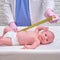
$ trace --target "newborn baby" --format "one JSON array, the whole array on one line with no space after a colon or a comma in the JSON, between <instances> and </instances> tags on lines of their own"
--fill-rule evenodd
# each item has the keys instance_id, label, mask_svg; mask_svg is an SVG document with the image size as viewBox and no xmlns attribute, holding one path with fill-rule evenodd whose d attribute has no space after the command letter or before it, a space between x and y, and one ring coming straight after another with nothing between
<instances>
[{"instance_id":1,"label":"newborn baby","mask_svg":"<svg viewBox=\"0 0 60 60\"><path fill-rule=\"evenodd\" d=\"M41 26L37 27L34 31L27 31L15 32L9 27L7 27L4 29L3 36L0 37L0 46L5 45L9 46L16 45L23 45L24 47L22 48L31 49L37 48L40 44L48 44L52 42L53 42L54 38L54 36L53 32L49 31L47 27Z\"/></svg>"}]
</instances>

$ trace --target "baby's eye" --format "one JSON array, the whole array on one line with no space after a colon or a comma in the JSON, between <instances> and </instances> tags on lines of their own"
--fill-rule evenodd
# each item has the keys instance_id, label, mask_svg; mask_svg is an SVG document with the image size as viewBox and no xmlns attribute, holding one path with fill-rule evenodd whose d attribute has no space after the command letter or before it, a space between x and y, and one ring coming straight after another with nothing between
<instances>
[{"instance_id":1,"label":"baby's eye","mask_svg":"<svg viewBox=\"0 0 60 60\"><path fill-rule=\"evenodd\" d=\"M44 35L47 36L47 34Z\"/></svg>"}]
</instances>

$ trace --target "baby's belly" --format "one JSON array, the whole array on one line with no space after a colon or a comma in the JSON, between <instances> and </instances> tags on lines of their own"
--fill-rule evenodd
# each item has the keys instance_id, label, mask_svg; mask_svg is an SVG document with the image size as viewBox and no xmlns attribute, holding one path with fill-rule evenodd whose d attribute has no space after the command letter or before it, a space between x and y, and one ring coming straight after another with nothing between
<instances>
[{"instance_id":1,"label":"baby's belly","mask_svg":"<svg viewBox=\"0 0 60 60\"><path fill-rule=\"evenodd\" d=\"M25 44L23 45L31 44L29 45L33 44L33 40L31 39L32 40L28 39L23 39L19 40L20 44Z\"/></svg>"},{"instance_id":2,"label":"baby's belly","mask_svg":"<svg viewBox=\"0 0 60 60\"><path fill-rule=\"evenodd\" d=\"M34 41L35 37L32 36L32 35L25 33L19 33L21 34L17 34L18 40L20 44L32 44Z\"/></svg>"}]
</instances>

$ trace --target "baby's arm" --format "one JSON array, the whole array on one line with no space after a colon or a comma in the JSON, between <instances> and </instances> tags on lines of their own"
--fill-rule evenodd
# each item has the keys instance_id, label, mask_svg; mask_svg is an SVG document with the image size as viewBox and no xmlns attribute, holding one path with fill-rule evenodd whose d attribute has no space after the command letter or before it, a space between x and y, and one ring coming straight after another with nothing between
<instances>
[{"instance_id":1,"label":"baby's arm","mask_svg":"<svg viewBox=\"0 0 60 60\"><path fill-rule=\"evenodd\" d=\"M48 30L48 27L40 26L39 26L35 29L35 32L38 32L42 30L46 30L44 31Z\"/></svg>"},{"instance_id":2,"label":"baby's arm","mask_svg":"<svg viewBox=\"0 0 60 60\"><path fill-rule=\"evenodd\" d=\"M24 45L24 48L27 49L33 49L37 48L40 44L40 42L37 38L34 43L31 45Z\"/></svg>"}]
</instances>

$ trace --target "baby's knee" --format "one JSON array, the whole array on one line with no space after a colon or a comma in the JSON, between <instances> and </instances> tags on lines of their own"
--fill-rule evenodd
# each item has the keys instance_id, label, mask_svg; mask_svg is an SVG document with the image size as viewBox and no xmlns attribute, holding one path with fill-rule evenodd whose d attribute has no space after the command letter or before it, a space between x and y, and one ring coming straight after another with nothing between
<instances>
[{"instance_id":1,"label":"baby's knee","mask_svg":"<svg viewBox=\"0 0 60 60\"><path fill-rule=\"evenodd\" d=\"M5 33L9 31L11 31L13 30L9 27L5 27L4 30Z\"/></svg>"}]
</instances>

